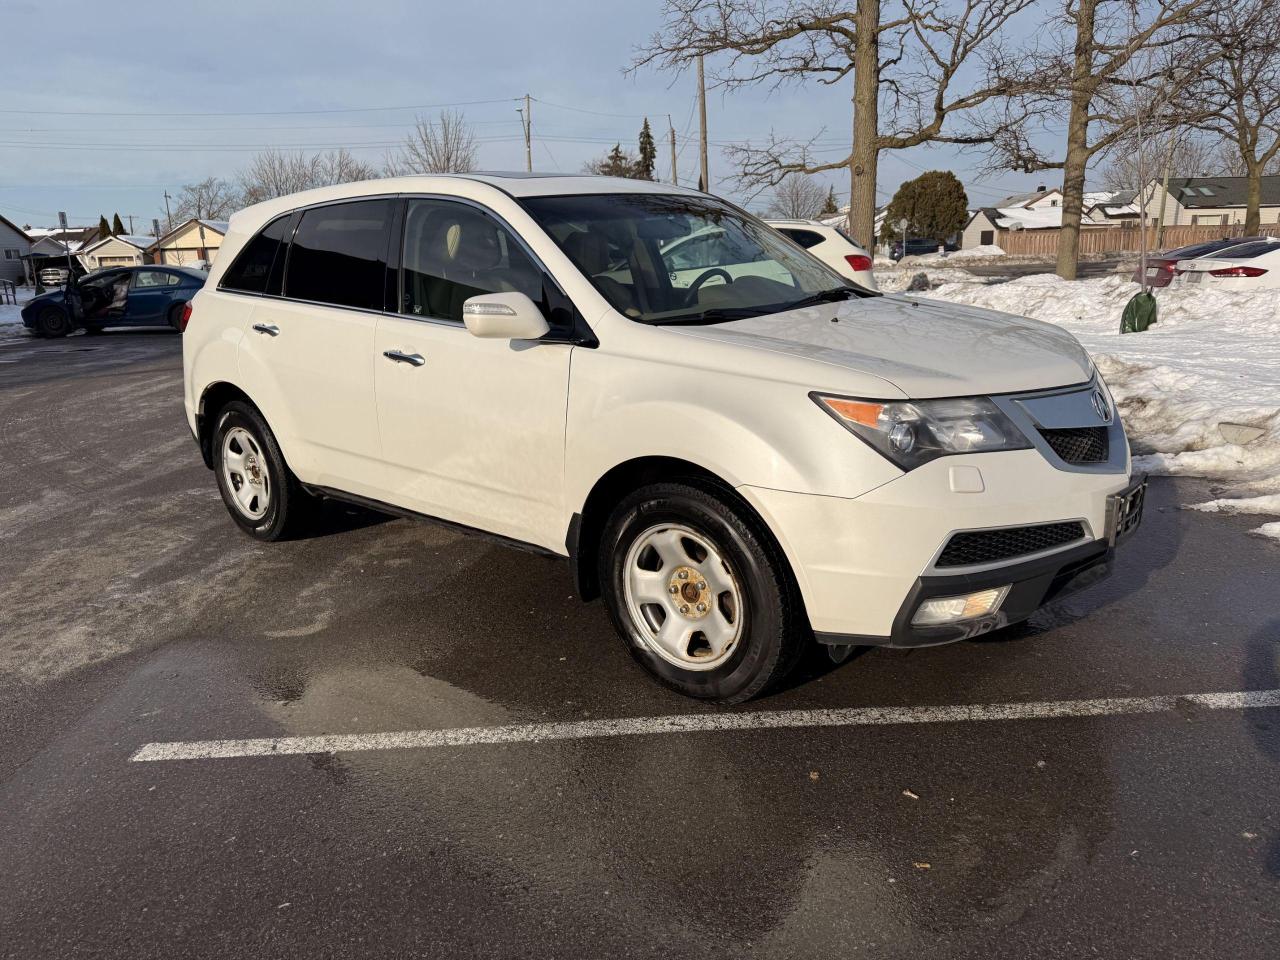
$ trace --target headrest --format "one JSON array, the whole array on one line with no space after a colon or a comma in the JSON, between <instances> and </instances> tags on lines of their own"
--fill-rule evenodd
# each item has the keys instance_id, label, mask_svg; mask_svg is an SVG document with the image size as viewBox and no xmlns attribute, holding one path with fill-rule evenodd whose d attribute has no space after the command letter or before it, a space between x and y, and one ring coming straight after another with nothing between
<instances>
[{"instance_id":1,"label":"headrest","mask_svg":"<svg viewBox=\"0 0 1280 960\"><path fill-rule=\"evenodd\" d=\"M587 275L595 275L605 272L609 265L609 245L603 234L596 232L576 231L567 237L563 245L566 253Z\"/></svg>"}]
</instances>

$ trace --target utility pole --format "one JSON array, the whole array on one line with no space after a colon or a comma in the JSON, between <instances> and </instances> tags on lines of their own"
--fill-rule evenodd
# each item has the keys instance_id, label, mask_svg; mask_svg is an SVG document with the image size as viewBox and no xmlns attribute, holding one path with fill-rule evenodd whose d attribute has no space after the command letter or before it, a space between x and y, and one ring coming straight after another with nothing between
<instances>
[{"instance_id":1,"label":"utility pole","mask_svg":"<svg viewBox=\"0 0 1280 960\"><path fill-rule=\"evenodd\" d=\"M68 275L68 279L64 288L64 296L69 300L71 289L75 279L72 264L70 242L67 236L68 224L66 213L60 211L58 215L59 223L62 233L62 241L65 249Z\"/></svg>"},{"instance_id":2,"label":"utility pole","mask_svg":"<svg viewBox=\"0 0 1280 960\"><path fill-rule=\"evenodd\" d=\"M707 127L704 68L703 57L699 54L697 61L698 98L700 126L700 174L699 189L705 191L709 190Z\"/></svg>"},{"instance_id":3,"label":"utility pole","mask_svg":"<svg viewBox=\"0 0 1280 960\"><path fill-rule=\"evenodd\" d=\"M172 230L172 226L173 226L169 203L171 198L166 189L164 193L164 197L166 209L167 230Z\"/></svg>"},{"instance_id":4,"label":"utility pole","mask_svg":"<svg viewBox=\"0 0 1280 960\"><path fill-rule=\"evenodd\" d=\"M523 114L526 154L526 168L527 172L532 172L531 131L531 99L530 95L526 93L524 97L524 110Z\"/></svg>"},{"instance_id":5,"label":"utility pole","mask_svg":"<svg viewBox=\"0 0 1280 960\"><path fill-rule=\"evenodd\" d=\"M1171 136L1169 147L1167 151L1163 174L1156 241L1155 245L1158 250L1163 248L1163 239L1166 219L1165 212L1168 200L1168 190L1174 146L1174 141ZM1143 183L1142 188L1145 193L1146 187Z\"/></svg>"},{"instance_id":6,"label":"utility pole","mask_svg":"<svg viewBox=\"0 0 1280 960\"><path fill-rule=\"evenodd\" d=\"M676 139L674 128L670 114L668 114L669 130L670 161L671 167L671 183L678 185Z\"/></svg>"},{"instance_id":7,"label":"utility pole","mask_svg":"<svg viewBox=\"0 0 1280 960\"><path fill-rule=\"evenodd\" d=\"M134 236L134 215L126 215L129 221L129 232L130 236Z\"/></svg>"}]
</instances>

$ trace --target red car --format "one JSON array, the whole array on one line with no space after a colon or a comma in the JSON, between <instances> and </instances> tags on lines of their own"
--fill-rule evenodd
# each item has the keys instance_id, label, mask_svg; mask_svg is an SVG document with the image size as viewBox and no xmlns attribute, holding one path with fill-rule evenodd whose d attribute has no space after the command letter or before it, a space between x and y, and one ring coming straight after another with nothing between
<instances>
[{"instance_id":1,"label":"red car","mask_svg":"<svg viewBox=\"0 0 1280 960\"><path fill-rule=\"evenodd\" d=\"M1241 237L1237 238L1223 238L1191 245L1161 253L1148 254L1146 265L1146 286L1153 288L1169 286L1174 276L1175 265L1179 260L1192 259L1209 255L1229 247L1266 238L1260 237ZM1135 282L1142 283L1142 266L1140 260L1131 279Z\"/></svg>"}]
</instances>

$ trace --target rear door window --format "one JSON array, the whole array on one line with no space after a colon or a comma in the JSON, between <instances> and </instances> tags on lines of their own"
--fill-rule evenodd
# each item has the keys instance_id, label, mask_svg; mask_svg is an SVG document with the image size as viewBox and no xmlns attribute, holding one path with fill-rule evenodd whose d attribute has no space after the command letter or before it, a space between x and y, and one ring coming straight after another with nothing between
<instances>
[{"instance_id":1,"label":"rear door window","mask_svg":"<svg viewBox=\"0 0 1280 960\"><path fill-rule=\"evenodd\" d=\"M225 275L220 286L224 289L252 293L279 294L284 255L288 230L292 214L285 214L272 221L247 243Z\"/></svg>"},{"instance_id":2,"label":"rear door window","mask_svg":"<svg viewBox=\"0 0 1280 960\"><path fill-rule=\"evenodd\" d=\"M153 270L141 270L134 273L133 284L134 289L151 289L171 286L177 283L176 276L165 271Z\"/></svg>"},{"instance_id":3,"label":"rear door window","mask_svg":"<svg viewBox=\"0 0 1280 960\"><path fill-rule=\"evenodd\" d=\"M388 240L396 201L389 199L374 199L329 205L304 210L290 249L284 291L286 297L347 307L382 311L383 306L387 265Z\"/></svg>"}]
</instances>

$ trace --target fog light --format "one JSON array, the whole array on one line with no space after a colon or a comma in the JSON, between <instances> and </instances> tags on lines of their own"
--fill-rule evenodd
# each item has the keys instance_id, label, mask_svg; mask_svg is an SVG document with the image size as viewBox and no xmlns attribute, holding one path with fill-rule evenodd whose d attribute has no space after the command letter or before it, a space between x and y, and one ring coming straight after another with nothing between
<instances>
[{"instance_id":1,"label":"fog light","mask_svg":"<svg viewBox=\"0 0 1280 960\"><path fill-rule=\"evenodd\" d=\"M1010 589L1010 584L1000 587L960 596L930 599L921 604L912 618L912 625L919 626L941 625L970 619L996 612Z\"/></svg>"}]
</instances>

